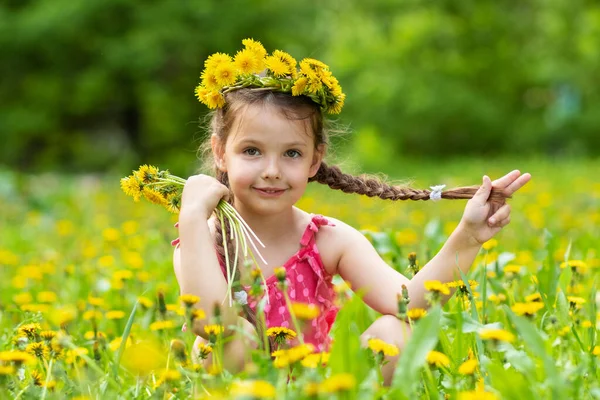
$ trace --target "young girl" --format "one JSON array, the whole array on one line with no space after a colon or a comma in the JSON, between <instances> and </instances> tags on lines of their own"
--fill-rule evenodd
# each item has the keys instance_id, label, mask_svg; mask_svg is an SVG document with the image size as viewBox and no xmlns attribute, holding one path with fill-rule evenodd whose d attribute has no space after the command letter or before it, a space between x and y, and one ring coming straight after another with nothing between
<instances>
[{"instance_id":1,"label":"young girl","mask_svg":"<svg viewBox=\"0 0 600 400\"><path fill-rule=\"evenodd\" d=\"M179 224L179 244L174 251L174 268L182 293L201 297L198 306L206 312L206 319L194 321L193 332L199 336L196 344L206 341L205 325L213 323L214 304L222 304L228 285L224 272L222 239L229 227L222 227L212 215L219 201L224 199L231 203L266 246L261 252L266 263L258 262L266 281L269 302L263 311L268 327L292 327L290 315L274 274L275 267L284 266L287 277L289 298L294 302L313 304L320 310L319 316L305 329L304 339L319 351L328 351L331 341L328 334L336 314L331 278L338 273L355 290L365 290L364 302L382 315L360 336L365 346L368 338L376 337L402 348L410 331L406 322L397 318L397 296L403 285L407 286L410 298L409 308L427 308L424 282L429 280L452 281L457 277L457 265L466 274L482 245L510 222L510 206L504 201L529 181L530 175L516 170L493 182L485 175L479 188L462 188L441 192L438 187L432 191L390 186L378 180L344 174L336 167L323 162L328 144L324 113L337 113L341 110L345 96L326 65L316 60L305 59L299 65L286 53L277 50L269 57L260 43L246 38L243 49L233 58L221 53L208 57L197 94L201 101L216 110L212 116L210 138L206 145L213 157L215 176L195 175L188 179L183 192ZM312 180L342 191L395 200L423 200L445 198L469 198L462 219L441 250L410 280L385 263L367 239L354 228L334 218L311 214L294 206ZM235 370L243 367L248 346L257 346L255 321L252 316L258 299L236 295L250 312L241 316L225 302L221 307L221 324L226 328L224 336L232 336L224 348L225 369ZM382 367L385 383L390 384L397 357L387 357L389 362ZM241 283L248 282L249 271L242 260L239 264ZM229 329L236 324L242 329Z\"/></svg>"}]
</instances>

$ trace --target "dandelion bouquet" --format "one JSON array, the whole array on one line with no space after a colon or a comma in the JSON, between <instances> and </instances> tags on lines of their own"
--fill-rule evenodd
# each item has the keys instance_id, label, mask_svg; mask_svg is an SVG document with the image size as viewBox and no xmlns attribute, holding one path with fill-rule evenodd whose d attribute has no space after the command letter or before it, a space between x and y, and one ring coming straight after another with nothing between
<instances>
[{"instance_id":1,"label":"dandelion bouquet","mask_svg":"<svg viewBox=\"0 0 600 400\"><path fill-rule=\"evenodd\" d=\"M162 206L172 213L180 213L182 193L186 180L172 174L167 170L160 171L156 166L142 165L137 171L133 171L132 175L122 178L120 184L123 191L137 202L143 197L152 203ZM253 250L248 246L248 242L261 260L266 264L254 241L264 247L264 245L232 205L221 199L215 210L215 214L223 227L226 219L231 227L230 237L235 247L232 261L229 256L227 235L223 235L223 247L225 251L225 261L227 274L229 305L232 306L232 295L233 279L235 275L235 269L238 265L239 251L243 252L244 257L250 256L253 263L258 266Z\"/></svg>"}]
</instances>

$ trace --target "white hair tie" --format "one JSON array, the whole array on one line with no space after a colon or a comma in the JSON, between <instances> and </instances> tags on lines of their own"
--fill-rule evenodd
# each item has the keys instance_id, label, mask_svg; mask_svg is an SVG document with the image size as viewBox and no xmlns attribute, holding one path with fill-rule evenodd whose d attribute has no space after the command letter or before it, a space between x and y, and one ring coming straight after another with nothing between
<instances>
[{"instance_id":1,"label":"white hair tie","mask_svg":"<svg viewBox=\"0 0 600 400\"><path fill-rule=\"evenodd\" d=\"M246 305L247 303L247 292L242 290L243 291L234 292L234 297L237 302L241 305Z\"/></svg>"},{"instance_id":2,"label":"white hair tie","mask_svg":"<svg viewBox=\"0 0 600 400\"><path fill-rule=\"evenodd\" d=\"M433 201L437 201L441 199L442 197L442 191L445 187L447 185L435 185L437 186L432 186L430 187L432 191L431 191L430 195L430 199Z\"/></svg>"}]
</instances>

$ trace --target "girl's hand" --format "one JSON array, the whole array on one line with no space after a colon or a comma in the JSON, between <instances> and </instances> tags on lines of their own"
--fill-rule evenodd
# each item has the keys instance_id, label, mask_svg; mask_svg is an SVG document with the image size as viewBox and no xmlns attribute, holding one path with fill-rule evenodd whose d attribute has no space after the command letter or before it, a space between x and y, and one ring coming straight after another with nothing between
<instances>
[{"instance_id":1,"label":"girl's hand","mask_svg":"<svg viewBox=\"0 0 600 400\"><path fill-rule=\"evenodd\" d=\"M489 176L484 176L482 185L472 199L468 201L462 218L459 225L472 238L479 244L483 244L494 236L505 226L510 222L510 206L504 201L500 202L488 200L492 188L501 189L505 196L510 196L522 187L530 180L531 176L529 173L521 174L519 170L514 170L503 177L491 182Z\"/></svg>"},{"instance_id":2,"label":"girl's hand","mask_svg":"<svg viewBox=\"0 0 600 400\"><path fill-rule=\"evenodd\" d=\"M226 200L229 198L229 188L222 184L216 179L206 175L201 174L195 175L188 178L182 193L182 198L180 220L182 216L200 216L208 220L222 198Z\"/></svg>"}]
</instances>

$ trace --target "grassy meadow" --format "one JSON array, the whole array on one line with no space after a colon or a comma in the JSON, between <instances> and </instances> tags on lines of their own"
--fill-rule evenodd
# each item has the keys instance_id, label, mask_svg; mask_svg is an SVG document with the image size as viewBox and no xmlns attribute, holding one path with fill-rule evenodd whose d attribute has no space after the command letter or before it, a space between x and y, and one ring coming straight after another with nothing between
<instances>
[{"instance_id":1,"label":"grassy meadow","mask_svg":"<svg viewBox=\"0 0 600 400\"><path fill-rule=\"evenodd\" d=\"M532 173L534 179L512 199L512 223L493 240L485 244L468 275L456 279L457 292L443 308L436 303L436 292L445 288L432 288L432 308L407 314L414 334L402 353L392 386L384 388L378 370L384 354L395 352L393 346L373 342L369 348L360 347L359 335L378 317L338 279L336 289L342 308L332 332L335 341L330 353L314 353L309 347L285 349L274 358L262 350L253 351L245 371L234 375L219 367L223 339L217 334L210 349L217 363L207 370L190 354L195 335L180 330L192 312L181 303L171 261L176 216L148 202L135 203L119 189L120 176L66 176L50 174L27 176L0 170L0 398L45 399L311 398L316 399L394 398L455 399L600 398L600 349L598 342L600 296L597 292L600 263L600 190L598 161L500 160L469 160L433 163L414 160L384 171L393 179L413 178L413 187L478 185L484 172L494 179L516 167ZM313 184L298 206L308 211L339 218L363 231L388 263L407 276L433 256L460 220L465 201L415 202L394 203L336 192Z\"/></svg>"}]
</instances>

